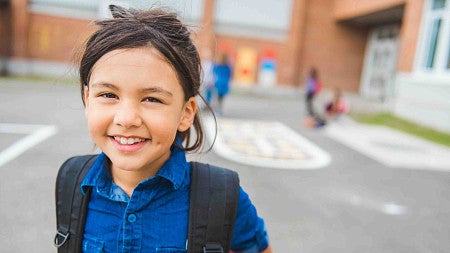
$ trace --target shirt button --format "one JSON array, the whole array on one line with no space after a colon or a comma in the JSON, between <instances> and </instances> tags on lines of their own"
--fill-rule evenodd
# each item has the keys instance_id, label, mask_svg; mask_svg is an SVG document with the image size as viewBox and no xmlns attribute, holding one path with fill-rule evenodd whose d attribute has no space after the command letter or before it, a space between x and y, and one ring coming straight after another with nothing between
<instances>
[{"instance_id":1,"label":"shirt button","mask_svg":"<svg viewBox=\"0 0 450 253\"><path fill-rule=\"evenodd\" d=\"M135 214L132 214L128 215L128 220L130 223L134 223L137 219L137 218Z\"/></svg>"}]
</instances>

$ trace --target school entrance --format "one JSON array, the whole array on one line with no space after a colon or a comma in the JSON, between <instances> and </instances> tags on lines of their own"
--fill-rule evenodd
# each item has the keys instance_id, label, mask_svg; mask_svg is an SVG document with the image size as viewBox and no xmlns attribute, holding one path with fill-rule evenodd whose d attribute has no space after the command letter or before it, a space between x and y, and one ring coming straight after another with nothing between
<instances>
[{"instance_id":1,"label":"school entrance","mask_svg":"<svg viewBox=\"0 0 450 253\"><path fill-rule=\"evenodd\" d=\"M367 98L378 100L384 102L394 95L394 85L398 52L398 46L400 26L396 24L373 28L369 35L369 39L368 39L361 86L361 95Z\"/></svg>"}]
</instances>

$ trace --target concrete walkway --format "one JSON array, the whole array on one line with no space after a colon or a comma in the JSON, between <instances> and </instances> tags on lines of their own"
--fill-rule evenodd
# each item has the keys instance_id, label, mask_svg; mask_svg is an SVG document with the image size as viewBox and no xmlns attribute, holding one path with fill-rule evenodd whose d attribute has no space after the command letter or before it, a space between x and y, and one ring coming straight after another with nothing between
<instances>
[{"instance_id":1,"label":"concrete walkway","mask_svg":"<svg viewBox=\"0 0 450 253\"><path fill-rule=\"evenodd\" d=\"M325 132L328 137L340 142L349 147L372 158L385 165L390 167L418 169L426 169L450 171L450 148L430 142L420 138L383 126L376 126L360 124L345 116L338 121L334 121L325 128Z\"/></svg>"},{"instance_id":2,"label":"concrete walkway","mask_svg":"<svg viewBox=\"0 0 450 253\"><path fill-rule=\"evenodd\" d=\"M356 122L348 117L343 117L338 120L332 122L322 129L326 136L347 146L389 167L433 170L450 171L450 148L396 130L388 127L362 124ZM243 93L247 93L258 96L262 96L284 98L303 98L302 90L298 88L283 87L262 88L257 86L250 89L238 89L234 92ZM388 111L389 105L379 103L372 101L368 101L360 97L356 94L343 95L349 102L352 108L361 112L365 111L373 113L385 111ZM329 95L325 90L317 100L317 104L323 104ZM322 153L320 147L316 147L320 152L322 161L321 165L327 164L328 154ZM299 164L306 168L311 166ZM293 140L294 138L288 137L287 139Z\"/></svg>"}]
</instances>

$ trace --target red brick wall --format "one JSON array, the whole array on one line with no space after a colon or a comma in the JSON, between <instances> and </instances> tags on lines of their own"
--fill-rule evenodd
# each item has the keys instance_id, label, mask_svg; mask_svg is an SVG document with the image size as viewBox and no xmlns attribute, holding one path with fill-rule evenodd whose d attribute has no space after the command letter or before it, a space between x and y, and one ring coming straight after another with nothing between
<instances>
[{"instance_id":1,"label":"red brick wall","mask_svg":"<svg viewBox=\"0 0 450 253\"><path fill-rule=\"evenodd\" d=\"M277 84L302 85L311 66L317 67L325 88L338 86L346 90L355 91L359 89L360 80L368 31L364 28L347 27L338 24L333 14L334 0L294 0L295 11L303 15L293 15L294 19L286 41L282 42L265 41L261 40L220 35L216 35L217 50L220 55L220 50L228 50L231 54L232 60L235 56L238 47L251 47L257 50L260 55L267 49L273 49L277 57Z\"/></svg>"},{"instance_id":2,"label":"red brick wall","mask_svg":"<svg viewBox=\"0 0 450 253\"><path fill-rule=\"evenodd\" d=\"M29 19L30 23L28 30L28 53L30 58L58 61L72 61L74 56L91 33L95 30L95 26L90 21L77 19L65 18L35 14L31 14Z\"/></svg>"},{"instance_id":3,"label":"red brick wall","mask_svg":"<svg viewBox=\"0 0 450 253\"><path fill-rule=\"evenodd\" d=\"M390 8L394 6L405 5L400 35L400 45L397 69L401 72L408 72L412 71L417 44L423 8L423 0L342 0L334 0L334 16L339 20L347 19Z\"/></svg>"},{"instance_id":4,"label":"red brick wall","mask_svg":"<svg viewBox=\"0 0 450 253\"><path fill-rule=\"evenodd\" d=\"M285 63L284 67L279 70L281 75L288 77L286 84L291 84L297 86L303 85L303 76L300 71L303 67L304 63L302 60L303 53L302 49L304 45L304 41L303 39L306 28L306 18L307 4L308 0L293 0L292 5L291 22L289 31L285 45L281 53L281 57L285 58Z\"/></svg>"},{"instance_id":5,"label":"red brick wall","mask_svg":"<svg viewBox=\"0 0 450 253\"><path fill-rule=\"evenodd\" d=\"M364 54L367 37L367 30L363 28L348 27L338 24L333 14L333 0L310 0L307 5L306 12L305 30L301 39L303 42L301 62L302 66L301 72L303 80L306 76L311 66L316 67L325 88L331 88L336 86L349 91L357 91L359 88L360 80L364 58Z\"/></svg>"},{"instance_id":6,"label":"red brick wall","mask_svg":"<svg viewBox=\"0 0 450 253\"><path fill-rule=\"evenodd\" d=\"M231 50L232 61L239 47L251 47L257 50L260 56L268 49L274 51L277 59L277 84L302 85L308 71L311 66L317 67L325 88L337 86L350 91L358 91L364 58L368 28L346 26L339 24L339 20L348 19L380 10L394 5L405 4L405 14L401 32L402 40L399 59L399 71L409 71L412 67L419 26L423 0L293 0L293 20L285 41L270 41L222 35L214 36L210 29L204 34L199 33L196 39L200 45L208 47L209 42L217 46L219 51L224 49ZM14 57L20 57L59 61L72 61L75 51L95 28L89 21L28 13L23 8L27 0L14 0L12 4L12 20L11 53ZM213 2L209 3L208 12L202 21L204 23L213 22L212 10L214 6ZM1 15L0 34L5 34L4 22L5 16ZM6 47L2 47L0 53L4 53ZM3 15L5 10L0 10Z\"/></svg>"},{"instance_id":7,"label":"red brick wall","mask_svg":"<svg viewBox=\"0 0 450 253\"><path fill-rule=\"evenodd\" d=\"M411 72L413 68L414 60L417 44L418 38L423 9L423 0L408 0L406 6L401 29L400 34L400 45L398 61L397 67L398 71L403 72Z\"/></svg>"},{"instance_id":8,"label":"red brick wall","mask_svg":"<svg viewBox=\"0 0 450 253\"><path fill-rule=\"evenodd\" d=\"M12 31L11 42L11 56L15 58L28 58L27 47L28 40L27 36L28 24L29 26L28 19L29 15L28 14L28 0L12 0L10 4L11 4L11 27Z\"/></svg>"},{"instance_id":9,"label":"red brick wall","mask_svg":"<svg viewBox=\"0 0 450 253\"><path fill-rule=\"evenodd\" d=\"M392 7L404 4L410 0L334 0L334 15L338 20L351 18L364 15L370 13L385 9L388 9ZM418 2L423 0L412 0Z\"/></svg>"},{"instance_id":10,"label":"red brick wall","mask_svg":"<svg viewBox=\"0 0 450 253\"><path fill-rule=\"evenodd\" d=\"M194 34L195 39L197 47L202 57L203 57L202 53L207 50L211 52L214 51L215 40L214 27L214 18L215 0L205 0L203 8L203 15L200 26L202 29L199 30L198 33Z\"/></svg>"},{"instance_id":11,"label":"red brick wall","mask_svg":"<svg viewBox=\"0 0 450 253\"><path fill-rule=\"evenodd\" d=\"M208 29L213 28L214 18L214 0L205 1L204 14L202 21L202 25L203 29L200 30L196 39L198 44L201 48L210 43L212 44L211 49L216 51L216 56L219 56L224 49L229 51L232 61L235 61L237 50L241 47L250 47L255 49L261 57L265 50L269 50L275 53L277 64L277 84L299 85L299 81L298 74L300 62L299 56L301 43L300 38L303 22L303 14L306 0L293 0L293 8L292 12L293 22L286 37L286 41L276 42L278 41L268 41L257 39L246 38L224 35L216 35Z\"/></svg>"},{"instance_id":12,"label":"red brick wall","mask_svg":"<svg viewBox=\"0 0 450 253\"><path fill-rule=\"evenodd\" d=\"M11 11L10 6L5 4L6 5L0 5L0 57L9 56L11 53Z\"/></svg>"}]
</instances>

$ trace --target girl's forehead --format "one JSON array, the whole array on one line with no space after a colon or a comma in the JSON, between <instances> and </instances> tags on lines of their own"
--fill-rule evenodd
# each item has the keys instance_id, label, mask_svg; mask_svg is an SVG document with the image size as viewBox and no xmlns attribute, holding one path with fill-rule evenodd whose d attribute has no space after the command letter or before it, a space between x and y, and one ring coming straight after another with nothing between
<instances>
[{"instance_id":1,"label":"girl's forehead","mask_svg":"<svg viewBox=\"0 0 450 253\"><path fill-rule=\"evenodd\" d=\"M168 65L171 65L161 53L155 48L151 46L142 46L144 47L130 48L122 48L113 50L108 52L98 59L93 68L97 65L107 62L114 61L119 61L140 62L143 64L147 63L146 59L155 60L163 62Z\"/></svg>"},{"instance_id":2,"label":"girl's forehead","mask_svg":"<svg viewBox=\"0 0 450 253\"><path fill-rule=\"evenodd\" d=\"M165 72L170 72L178 78L178 74L176 69L169 60L168 60L154 47L151 44L146 46L131 48L122 48L113 50L108 52L98 59L91 69L90 73L94 73L97 69L106 67L110 67L116 65L120 65L124 67L140 67L144 70L150 71L156 67L154 66L158 66L158 69L164 68L168 70Z\"/></svg>"},{"instance_id":3,"label":"girl's forehead","mask_svg":"<svg viewBox=\"0 0 450 253\"><path fill-rule=\"evenodd\" d=\"M133 48L117 49L109 52L101 57L94 65L92 69L89 84L108 81L109 82L126 82L157 83L164 84L169 82L178 84L179 86L177 75L175 70L159 52L154 47L141 47L137 48Z\"/></svg>"},{"instance_id":4,"label":"girl's forehead","mask_svg":"<svg viewBox=\"0 0 450 253\"><path fill-rule=\"evenodd\" d=\"M125 71L127 70L131 70L134 68L142 68L143 71L152 71L155 69L161 70L162 69L168 70L165 72L172 72L172 74L176 75L175 69L162 55L159 51L152 47L141 47L137 48L130 48L116 49L105 54L96 61L91 70L91 74L97 72L101 69L108 68L118 68Z\"/></svg>"}]
</instances>

